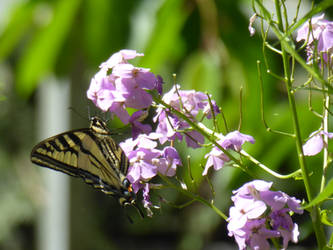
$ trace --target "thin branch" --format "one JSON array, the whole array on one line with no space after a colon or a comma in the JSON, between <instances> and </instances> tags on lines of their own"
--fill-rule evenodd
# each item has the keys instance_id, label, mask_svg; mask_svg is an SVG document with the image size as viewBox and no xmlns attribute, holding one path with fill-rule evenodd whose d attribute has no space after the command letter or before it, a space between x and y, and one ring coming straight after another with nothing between
<instances>
[{"instance_id":1,"label":"thin branch","mask_svg":"<svg viewBox=\"0 0 333 250\"><path fill-rule=\"evenodd\" d=\"M190 181L191 179L191 183L194 183L194 179L192 173L190 165L191 166L190 162L191 158L188 154L187 159L187 165Z\"/></svg>"},{"instance_id":2,"label":"thin branch","mask_svg":"<svg viewBox=\"0 0 333 250\"><path fill-rule=\"evenodd\" d=\"M240 97L239 95L240 101L239 109L240 115L238 127L238 131L242 130L241 129L242 123L242 118L243 114L242 109L242 92L243 88L241 85L240 91L240 95L239 93Z\"/></svg>"},{"instance_id":3,"label":"thin branch","mask_svg":"<svg viewBox=\"0 0 333 250\"><path fill-rule=\"evenodd\" d=\"M219 107L220 112L222 116L222 120L223 120L226 132L227 133L229 133L229 130L228 125L226 119L226 118L222 109L222 108Z\"/></svg>"},{"instance_id":4,"label":"thin branch","mask_svg":"<svg viewBox=\"0 0 333 250\"><path fill-rule=\"evenodd\" d=\"M200 202L205 205L213 209L222 219L227 220L228 218L225 214L210 202L209 202L201 197L201 196L194 194L191 192L187 190L185 190L176 185L172 182L167 177L160 174L159 175L159 176L163 181L169 185L169 187L175 189L184 195L196 201Z\"/></svg>"},{"instance_id":5,"label":"thin branch","mask_svg":"<svg viewBox=\"0 0 333 250\"><path fill-rule=\"evenodd\" d=\"M250 155L250 154L243 150L242 149L239 153L244 157L246 158L265 171L275 177L281 179L287 179L291 178L298 179L302 178L302 173L300 169L292 173L284 175L282 175L272 170L266 166Z\"/></svg>"},{"instance_id":6,"label":"thin branch","mask_svg":"<svg viewBox=\"0 0 333 250\"><path fill-rule=\"evenodd\" d=\"M322 118L322 115L315 111L312 105L312 91L310 87L309 91L308 100L309 111L311 112L316 116L320 118Z\"/></svg>"},{"instance_id":7,"label":"thin branch","mask_svg":"<svg viewBox=\"0 0 333 250\"><path fill-rule=\"evenodd\" d=\"M269 127L267 123L265 118L264 99L264 95L263 82L261 70L260 63L259 59L257 62L257 67L259 79L260 85L260 91L261 111L261 118L264 125L267 131L270 132L287 136L292 137L294 137L294 135L289 133L284 132L276 130L273 129Z\"/></svg>"},{"instance_id":8,"label":"thin branch","mask_svg":"<svg viewBox=\"0 0 333 250\"><path fill-rule=\"evenodd\" d=\"M218 128L217 123L216 116L214 108L210 95L206 92L206 93L210 107L210 108L212 115L214 127L214 131L218 131L216 132L220 133L219 126Z\"/></svg>"}]
</instances>

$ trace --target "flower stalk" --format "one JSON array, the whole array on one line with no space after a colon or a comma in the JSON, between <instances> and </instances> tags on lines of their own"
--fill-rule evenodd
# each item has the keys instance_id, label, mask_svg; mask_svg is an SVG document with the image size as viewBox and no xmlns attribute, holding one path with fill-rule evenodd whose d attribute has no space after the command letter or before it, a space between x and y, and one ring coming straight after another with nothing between
<instances>
[{"instance_id":1,"label":"flower stalk","mask_svg":"<svg viewBox=\"0 0 333 250\"><path fill-rule=\"evenodd\" d=\"M228 220L228 216L227 216L211 202L208 201L204 199L200 196L193 193L187 190L180 187L181 186L176 185L171 181L166 176L159 174L159 176L169 187L174 189L178 191L184 195L207 206L209 207L218 215L224 220Z\"/></svg>"},{"instance_id":2,"label":"flower stalk","mask_svg":"<svg viewBox=\"0 0 333 250\"><path fill-rule=\"evenodd\" d=\"M316 67L313 68L306 64L299 54L295 50L290 35L284 32L283 24L280 9L280 1L275 0L276 11L277 15L277 25L271 24L271 28L279 39L281 44L282 57L284 73L284 80L291 112L294 130L297 154L301 171L302 171L303 181L309 202L313 199L314 193L310 183L309 174L306 164L302 146L302 140L297 112L296 108L295 93L292 87L292 78L289 60L290 59L289 55L294 58L313 76L329 89L333 89L322 77L316 69ZM323 248L326 242L324 231L321 223L320 222L320 210L316 205L311 212L311 217L319 248ZM271 16L267 10L263 5L261 1L256 1L266 20L271 20Z\"/></svg>"}]
</instances>

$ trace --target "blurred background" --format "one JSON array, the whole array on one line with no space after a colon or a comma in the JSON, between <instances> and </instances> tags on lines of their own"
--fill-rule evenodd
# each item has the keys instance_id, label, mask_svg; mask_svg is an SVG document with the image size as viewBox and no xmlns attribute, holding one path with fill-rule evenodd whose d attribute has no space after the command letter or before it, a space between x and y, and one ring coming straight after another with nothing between
<instances>
[{"instance_id":1,"label":"blurred background","mask_svg":"<svg viewBox=\"0 0 333 250\"><path fill-rule=\"evenodd\" d=\"M40 168L30 162L30 153L33 146L41 140L69 129L87 127L89 115L98 113L85 95L92 76L97 72L99 64L121 49L134 49L146 55L135 62L137 66L148 68L163 77L165 92L171 87L174 81L171 73L177 73L177 81L183 88L209 92L223 110L230 130L237 129L240 118L240 89L243 88L242 101L242 132L253 135L256 141L255 145L246 145L246 150L269 167L282 173L289 173L298 169L295 146L292 139L267 132L260 118L260 95L256 61L263 60L261 42L258 33L251 38L248 31L249 19L252 14L250 1L240 0L84 0L0 0L0 248L5 250L34 249L42 250L53 249L98 249L112 250L117 249L193 250L238 249L233 239L227 236L226 223L209 209L200 204L192 204L181 210L163 202L152 218L141 219L134 209L122 210L116 200L84 184L82 180L74 179L50 170ZM264 73L264 95L266 120L272 128L287 132L292 130L287 97L282 83ZM251 179L238 169L226 168L210 175L215 191L215 205L228 215L231 191ZM186 155L191 155L191 167L197 184L194 189L208 199L212 198L208 183L200 177L208 149L190 150L180 143L179 148L185 163ZM303 139L320 126L320 120L309 111L307 93L299 91L297 97ZM249 165L259 177L274 182L274 187L300 199L305 198L301 182L290 180L278 180ZM314 241L309 216L296 217L301 229L299 249L312 249ZM182 204L189 200L172 190L164 190L152 198L159 205L159 195L174 204ZM321 161L320 156L307 159L312 172L312 183L319 183ZM270 69L279 75L282 70L280 58L267 51ZM305 83L307 74L296 67L296 84ZM312 97L313 107L320 112L320 95ZM130 136L129 131L121 130L116 140L120 141ZM310 1L302 1L301 16L310 8ZM110 129L122 128L121 122L115 120L110 123ZM297 6L291 6L289 15L293 18ZM326 13L328 20L333 13L331 7ZM126 214L132 217L134 224L129 223Z\"/></svg>"}]
</instances>

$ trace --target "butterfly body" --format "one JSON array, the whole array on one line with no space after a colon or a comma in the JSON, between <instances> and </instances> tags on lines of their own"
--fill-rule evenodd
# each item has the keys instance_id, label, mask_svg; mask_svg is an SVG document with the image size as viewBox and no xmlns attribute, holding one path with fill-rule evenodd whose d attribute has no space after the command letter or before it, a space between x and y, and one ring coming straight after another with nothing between
<instances>
[{"instance_id":1,"label":"butterfly body","mask_svg":"<svg viewBox=\"0 0 333 250\"><path fill-rule=\"evenodd\" d=\"M92 117L90 127L86 128L69 131L49 138L41 142L34 147L31 153L31 161L36 164L41 166L65 173L72 176L83 178L86 183L100 190L105 193L116 197L122 206L134 204L136 198L130 182L126 177L128 169L129 163L128 159L118 144L111 138L111 134L106 125L99 117Z\"/></svg>"}]
</instances>

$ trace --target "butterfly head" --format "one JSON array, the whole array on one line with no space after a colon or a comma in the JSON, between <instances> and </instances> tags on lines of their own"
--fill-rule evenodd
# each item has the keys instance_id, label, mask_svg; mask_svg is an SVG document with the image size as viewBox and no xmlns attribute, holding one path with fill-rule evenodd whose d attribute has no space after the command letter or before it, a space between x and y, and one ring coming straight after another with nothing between
<instances>
[{"instance_id":1,"label":"butterfly head","mask_svg":"<svg viewBox=\"0 0 333 250\"><path fill-rule=\"evenodd\" d=\"M119 202L123 207L131 205L134 205L136 200L136 195L134 191L133 190L132 185L128 179L126 178L125 178L122 183L125 188L126 189L122 191L122 195L119 199Z\"/></svg>"},{"instance_id":2,"label":"butterfly head","mask_svg":"<svg viewBox=\"0 0 333 250\"><path fill-rule=\"evenodd\" d=\"M96 134L103 135L110 135L109 129L108 128L106 124L103 120L98 117L95 116L90 119L90 127Z\"/></svg>"}]
</instances>

